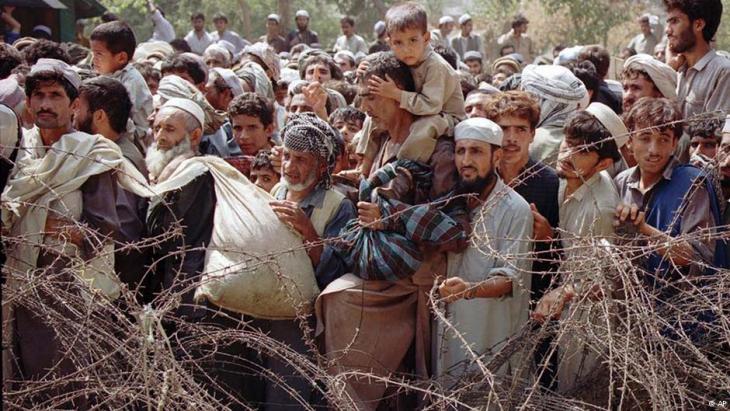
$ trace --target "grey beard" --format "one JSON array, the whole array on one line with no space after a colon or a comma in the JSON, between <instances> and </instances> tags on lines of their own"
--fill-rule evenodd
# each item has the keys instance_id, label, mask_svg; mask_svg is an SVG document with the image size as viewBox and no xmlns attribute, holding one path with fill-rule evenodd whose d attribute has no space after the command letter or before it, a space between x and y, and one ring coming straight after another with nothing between
<instances>
[{"instance_id":1,"label":"grey beard","mask_svg":"<svg viewBox=\"0 0 730 411\"><path fill-rule=\"evenodd\" d=\"M312 170L305 180L304 182L296 184L292 184L287 180L286 176L281 176L283 177L283 181L288 190L296 192L300 192L305 190L309 187L315 182L316 178L316 171Z\"/></svg>"},{"instance_id":2,"label":"grey beard","mask_svg":"<svg viewBox=\"0 0 730 411\"><path fill-rule=\"evenodd\" d=\"M145 161L151 180L157 179L167 165L175 158L181 155L193 152L189 134L184 139L175 146L167 150L159 150L155 141L147 150Z\"/></svg>"}]
</instances>

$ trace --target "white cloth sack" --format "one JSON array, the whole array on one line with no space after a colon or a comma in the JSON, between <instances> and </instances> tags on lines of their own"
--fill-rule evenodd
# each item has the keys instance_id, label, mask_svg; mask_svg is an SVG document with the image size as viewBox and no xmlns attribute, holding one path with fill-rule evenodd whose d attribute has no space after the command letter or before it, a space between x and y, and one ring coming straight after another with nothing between
<instances>
[{"instance_id":1,"label":"white cloth sack","mask_svg":"<svg viewBox=\"0 0 730 411\"><path fill-rule=\"evenodd\" d=\"M264 319L293 319L300 313L311 312L313 301L319 293L311 262L303 246L301 237L278 219L269 205L274 198L257 187L225 161L217 157L205 156L188 159L180 164L170 178L153 188L158 194L182 187L208 170L214 179L217 200L214 218L214 227L210 243L207 247L204 272L194 297L196 301L206 300L222 308Z\"/></svg>"}]
</instances>

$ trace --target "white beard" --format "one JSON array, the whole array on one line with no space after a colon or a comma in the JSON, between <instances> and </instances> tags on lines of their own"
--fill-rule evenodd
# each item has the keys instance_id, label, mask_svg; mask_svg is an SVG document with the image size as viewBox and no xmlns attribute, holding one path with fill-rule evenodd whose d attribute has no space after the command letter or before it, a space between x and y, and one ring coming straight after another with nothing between
<instances>
[{"instance_id":1,"label":"white beard","mask_svg":"<svg viewBox=\"0 0 730 411\"><path fill-rule=\"evenodd\" d=\"M316 174L315 170L312 170L305 180L304 182L296 184L292 184L288 181L286 176L281 176L284 177L283 181L288 190L296 192L301 192L312 186L316 179Z\"/></svg>"},{"instance_id":2,"label":"white beard","mask_svg":"<svg viewBox=\"0 0 730 411\"><path fill-rule=\"evenodd\" d=\"M175 146L167 150L159 150L155 141L147 150L145 162L149 172L150 180L153 181L157 179L168 164L175 158L181 155L188 154L194 154L189 136L187 136Z\"/></svg>"}]
</instances>

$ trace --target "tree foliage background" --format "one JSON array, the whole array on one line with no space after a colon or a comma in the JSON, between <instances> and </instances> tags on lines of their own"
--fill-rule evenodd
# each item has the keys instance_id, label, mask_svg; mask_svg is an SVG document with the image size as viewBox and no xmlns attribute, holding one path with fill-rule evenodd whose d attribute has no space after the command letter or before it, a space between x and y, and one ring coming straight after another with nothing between
<instances>
[{"instance_id":1,"label":"tree foliage background","mask_svg":"<svg viewBox=\"0 0 730 411\"><path fill-rule=\"evenodd\" d=\"M663 10L660 0L492 0L480 1L458 0L428 0L421 3L428 9L431 24L435 26L445 7L470 13L475 21L475 30L484 34L488 45L500 34L508 30L511 17L518 12L525 14L531 22L529 32L541 51L548 51L556 44L585 44L600 43L606 45L615 54L639 31L635 21L636 16L648 11L657 14ZM228 16L230 28L250 40L254 40L265 33L266 16L271 13L279 13L282 17L283 33L293 28L293 14L300 8L307 9L312 17L310 27L318 32L324 47L329 48L340 33L339 20L343 15L352 15L356 20L358 33L368 40L373 40L371 29L376 21L383 18L385 11L397 0L219 0L212 2L196 0L157 0L156 4L162 9L175 28L179 37L183 37L190 29L189 17L193 12L202 11L208 18L208 30L214 29L211 19L216 12L223 12ZM119 15L134 27L139 41L147 40L152 34L152 25L147 15L146 0L102 0L103 4L111 11ZM730 50L730 7L726 6L723 15L723 20L717 36L719 49Z\"/></svg>"}]
</instances>

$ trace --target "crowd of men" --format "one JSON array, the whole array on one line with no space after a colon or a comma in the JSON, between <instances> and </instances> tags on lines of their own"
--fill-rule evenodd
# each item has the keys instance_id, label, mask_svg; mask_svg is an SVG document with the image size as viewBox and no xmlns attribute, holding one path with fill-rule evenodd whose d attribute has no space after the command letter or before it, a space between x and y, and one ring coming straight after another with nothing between
<instances>
[{"instance_id":1,"label":"crowd of men","mask_svg":"<svg viewBox=\"0 0 730 411\"><path fill-rule=\"evenodd\" d=\"M354 18L342 17L340 37L325 51L305 9L295 13L296 30L284 35L278 14L268 15L265 34L252 43L228 28L229 18L219 13L212 18L216 30L208 33L204 14L193 13L190 32L180 39L160 8L148 0L155 33L149 41L138 42L132 29L120 19L97 25L84 46L28 37L0 46L0 125L2 156L2 217L7 271L65 273L73 259L93 260L105 250L115 255L112 277L126 285L140 302L154 305L159 293L179 292L180 303L171 315L186 322L259 329L302 355L312 355L307 340L315 337L321 354L335 361L330 372L360 371L385 377L396 373L455 382L477 370L472 354L492 356L529 321L552 321L598 286L580 265L597 257L595 248L579 246L587 241L618 245L638 241L653 248L644 258L633 260L659 304L677 295L671 281L730 268L730 250L720 234L730 222L730 58L712 46L722 13L721 0L664 0L667 15L664 35L652 31L648 15L639 19L642 33L632 40L618 81L609 79L610 52L601 45L558 47L542 56L526 33L529 21L519 14L498 42L498 57L491 62L469 15L441 17L432 29L424 7L411 2L393 6L375 27L373 44L356 34ZM206 247L214 234L218 179L209 170L190 174L191 161L202 156L217 156L268 194L274 215L302 237L321 293L304 328L298 320L266 320L240 315L192 297L206 265ZM204 385L235 408L248 404L264 409L292 409L299 401L326 406L308 381L280 358L256 356L244 345L221 347L227 358L197 371L218 382ZM3 322L13 321L11 368L17 381L73 375L76 364L67 361L47 319L20 303L7 319L4 305ZM588 346L547 359L550 341L545 342L530 361L550 364L540 378L546 388L566 392L589 371L585 365L600 356ZM348 396L362 409L388 408L394 397L383 380L352 377L345 379ZM194 350L185 350L185 331L169 321L167 333L177 356L195 356ZM428 298L435 281L451 327L435 319ZM526 372L517 353L492 373L503 375ZM140 187L166 187L162 199L149 199ZM164 238L149 250L126 246L151 238ZM342 242L342 238L365 233L374 241ZM165 236L171 226L181 226L182 235ZM80 398L72 398L70 405L86 407Z\"/></svg>"}]
</instances>

